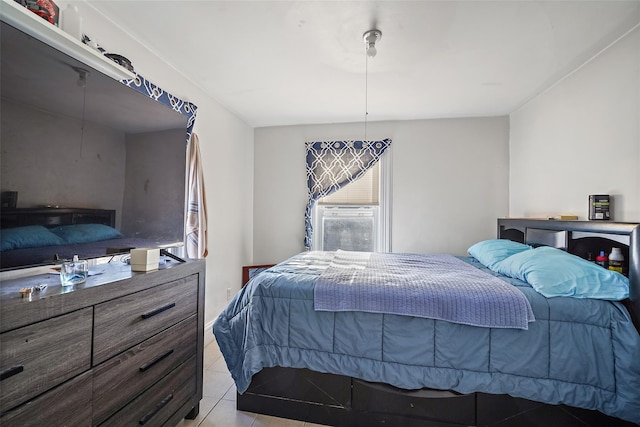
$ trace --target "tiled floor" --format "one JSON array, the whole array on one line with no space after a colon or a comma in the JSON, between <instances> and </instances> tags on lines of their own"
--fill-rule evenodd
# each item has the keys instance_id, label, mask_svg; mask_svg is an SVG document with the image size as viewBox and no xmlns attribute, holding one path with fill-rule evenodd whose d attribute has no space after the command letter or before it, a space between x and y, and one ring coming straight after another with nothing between
<instances>
[{"instance_id":1,"label":"tiled floor","mask_svg":"<svg viewBox=\"0 0 640 427\"><path fill-rule=\"evenodd\" d=\"M203 398L200 403L200 409L198 417L194 420L183 420L177 427L300 427L321 427L317 424L308 423L246 412L236 410L236 389L215 340L205 348L204 357L204 373Z\"/></svg>"}]
</instances>

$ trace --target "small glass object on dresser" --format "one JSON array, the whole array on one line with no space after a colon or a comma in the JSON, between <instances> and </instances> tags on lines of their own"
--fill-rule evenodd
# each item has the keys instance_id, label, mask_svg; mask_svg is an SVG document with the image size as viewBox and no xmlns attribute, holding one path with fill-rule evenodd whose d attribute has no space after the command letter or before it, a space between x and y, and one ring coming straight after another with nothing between
<instances>
[{"instance_id":1,"label":"small glass object on dresser","mask_svg":"<svg viewBox=\"0 0 640 427\"><path fill-rule=\"evenodd\" d=\"M71 286L85 282L88 275L88 264L87 260L79 260L77 255L74 256L72 261L66 261L62 263L60 273L60 278L62 286Z\"/></svg>"}]
</instances>

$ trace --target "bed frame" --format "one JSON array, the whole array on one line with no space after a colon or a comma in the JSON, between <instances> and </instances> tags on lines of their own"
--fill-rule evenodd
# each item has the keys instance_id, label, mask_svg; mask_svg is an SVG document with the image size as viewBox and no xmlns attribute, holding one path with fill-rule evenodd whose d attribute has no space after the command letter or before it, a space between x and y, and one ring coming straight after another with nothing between
<instances>
[{"instance_id":1,"label":"bed frame","mask_svg":"<svg viewBox=\"0 0 640 427\"><path fill-rule=\"evenodd\" d=\"M21 226L40 225L51 227L76 224L102 224L115 227L115 210L79 208L23 208L19 209L2 209L0 212L1 216L0 225L1 229Z\"/></svg>"},{"instance_id":2,"label":"bed frame","mask_svg":"<svg viewBox=\"0 0 640 427\"><path fill-rule=\"evenodd\" d=\"M415 427L549 425L551 419L555 425L629 426L633 424L592 411L560 405L550 405L509 396L475 393L463 395L455 392L426 389L418 390L404 390L385 384L365 382L356 378L316 372L306 369L274 367L264 369L253 376L251 385L245 393L237 395L237 409L246 411L335 426L392 426ZM625 268L630 280L630 299L625 303L636 327L640 332L640 224L602 221L569 221L525 219L498 219L497 237L531 244L555 246L587 259L589 252L594 258L602 249L609 253L612 247L620 247L625 257Z\"/></svg>"}]
</instances>

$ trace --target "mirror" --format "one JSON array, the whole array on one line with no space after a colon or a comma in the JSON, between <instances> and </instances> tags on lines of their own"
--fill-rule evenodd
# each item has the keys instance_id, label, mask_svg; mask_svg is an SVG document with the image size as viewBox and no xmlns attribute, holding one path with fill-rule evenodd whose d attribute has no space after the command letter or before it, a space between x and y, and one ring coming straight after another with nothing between
<instances>
[{"instance_id":1,"label":"mirror","mask_svg":"<svg viewBox=\"0 0 640 427\"><path fill-rule=\"evenodd\" d=\"M0 146L2 150L0 184L2 192L1 270L53 263L77 254L81 260L129 250L134 247L180 247L184 241L186 156L187 140L194 114L184 114L81 63L3 22L0 27L1 57L1 111ZM132 84L144 85L149 83L140 78Z\"/></svg>"}]
</instances>

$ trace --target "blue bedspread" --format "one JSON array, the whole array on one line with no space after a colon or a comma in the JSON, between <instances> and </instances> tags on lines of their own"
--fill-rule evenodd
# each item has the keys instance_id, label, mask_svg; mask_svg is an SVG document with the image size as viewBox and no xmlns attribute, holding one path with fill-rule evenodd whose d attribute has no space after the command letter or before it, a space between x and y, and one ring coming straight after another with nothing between
<instances>
[{"instance_id":1,"label":"blue bedspread","mask_svg":"<svg viewBox=\"0 0 640 427\"><path fill-rule=\"evenodd\" d=\"M504 278L522 291L530 302L536 321L529 324L529 330L483 328L418 317L362 312L315 312L313 298L315 282L331 261L330 253L308 252L298 255L256 276L235 297L215 321L213 331L239 392L246 391L253 375L264 367L283 366L346 375L370 381L387 383L404 389L433 388L469 393L475 391L508 395L554 404L563 403L572 406L598 410L609 415L640 423L640 336L635 329L625 308L618 302L560 297L546 299L523 282ZM471 264L483 268L471 258L465 258Z\"/></svg>"},{"instance_id":2,"label":"blue bedspread","mask_svg":"<svg viewBox=\"0 0 640 427\"><path fill-rule=\"evenodd\" d=\"M535 320L530 304L522 292L515 287L462 261L450 254L409 254L358 252L337 250L327 267L316 281L314 289L314 309L326 311L358 311L416 316L475 326L487 327L528 329L528 323Z\"/></svg>"}]
</instances>

